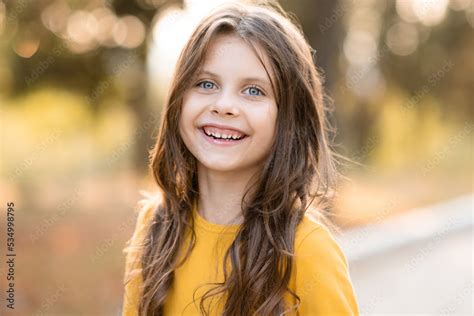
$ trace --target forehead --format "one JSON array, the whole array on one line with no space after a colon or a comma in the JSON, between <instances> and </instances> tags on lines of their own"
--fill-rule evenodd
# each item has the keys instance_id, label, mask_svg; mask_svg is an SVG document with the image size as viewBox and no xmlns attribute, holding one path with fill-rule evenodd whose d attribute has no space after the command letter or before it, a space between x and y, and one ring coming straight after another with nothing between
<instances>
[{"instance_id":1,"label":"forehead","mask_svg":"<svg viewBox=\"0 0 474 316\"><path fill-rule=\"evenodd\" d=\"M251 45L236 34L221 34L214 37L209 44L203 64L202 69L214 72L231 74L236 77L252 77L265 79L271 86L273 75L272 66L268 56L264 52L263 48L257 43Z\"/></svg>"}]
</instances>

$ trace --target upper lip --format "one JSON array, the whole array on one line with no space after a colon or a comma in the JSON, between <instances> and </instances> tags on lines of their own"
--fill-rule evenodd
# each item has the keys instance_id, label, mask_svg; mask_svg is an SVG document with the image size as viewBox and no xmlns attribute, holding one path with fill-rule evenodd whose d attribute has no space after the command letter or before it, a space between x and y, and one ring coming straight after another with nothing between
<instances>
[{"instance_id":1,"label":"upper lip","mask_svg":"<svg viewBox=\"0 0 474 316\"><path fill-rule=\"evenodd\" d=\"M205 123L200 125L200 128L209 127L213 127L217 128L230 130L238 132L246 136L248 136L247 133L246 133L239 129L231 126L222 124L214 123Z\"/></svg>"}]
</instances>

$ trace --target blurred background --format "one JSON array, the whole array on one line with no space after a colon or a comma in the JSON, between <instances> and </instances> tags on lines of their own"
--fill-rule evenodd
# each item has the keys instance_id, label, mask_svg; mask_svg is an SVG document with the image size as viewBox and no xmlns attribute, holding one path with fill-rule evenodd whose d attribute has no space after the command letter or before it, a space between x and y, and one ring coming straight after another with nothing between
<instances>
[{"instance_id":1,"label":"blurred background","mask_svg":"<svg viewBox=\"0 0 474 316\"><path fill-rule=\"evenodd\" d=\"M156 134L164 99L177 56L194 26L205 13L224 1L108 0L0 0L0 129L1 133L0 190L2 207L1 234L5 236L6 201L15 201L16 249L16 315L118 315L122 303L125 242L131 237L136 218L134 210L141 189L154 190L154 185L147 171L147 155ZM342 228L341 242L347 254L362 314L441 314L472 315L472 262L473 156L472 145L474 82L474 0L286 0L279 3L301 22L307 39L316 51L315 61L325 78L325 87L335 107L330 119L337 128L335 150L353 161L340 165L346 179L341 181L332 211L335 223ZM0 296L4 302L6 279L2 273ZM5 237L1 237L1 253L5 254ZM9 313L2 302L0 314Z\"/></svg>"}]
</instances>

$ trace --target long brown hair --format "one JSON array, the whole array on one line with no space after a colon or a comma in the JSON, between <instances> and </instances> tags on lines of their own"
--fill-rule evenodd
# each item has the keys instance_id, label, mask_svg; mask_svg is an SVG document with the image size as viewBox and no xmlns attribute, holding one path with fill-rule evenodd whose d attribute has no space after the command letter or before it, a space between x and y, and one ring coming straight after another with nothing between
<instances>
[{"instance_id":1,"label":"long brown hair","mask_svg":"<svg viewBox=\"0 0 474 316\"><path fill-rule=\"evenodd\" d=\"M196 160L182 141L178 127L184 95L205 60L207 48L217 34L236 34L254 48L259 45L268 56L274 75L272 79L278 110L276 136L268 157L253 186L243 196L241 209L244 220L224 257L224 281L216 284L201 297L200 308L203 315L210 313L204 307L204 301L222 293L225 297L223 315L279 315L297 308L298 303L294 306L286 306L283 297L288 293L299 303L299 296L288 287L293 264L295 235L297 226L310 206L320 205L319 214L324 221L323 212L337 177L334 155L330 148L329 136L332 129L326 117L327 107L322 87L322 77L314 65L313 51L305 39L299 25L277 5L230 4L218 7L200 23L186 44L179 58L171 85L156 144L150 155L150 168L163 195L162 203L158 206L144 242L141 258L143 289L139 305L139 315L160 315L174 276L174 270L185 261L194 245L196 239L192 214L193 203L198 199L197 167ZM178 255L187 231L191 232L191 241L182 260ZM226 265L229 260L231 269Z\"/></svg>"}]
</instances>

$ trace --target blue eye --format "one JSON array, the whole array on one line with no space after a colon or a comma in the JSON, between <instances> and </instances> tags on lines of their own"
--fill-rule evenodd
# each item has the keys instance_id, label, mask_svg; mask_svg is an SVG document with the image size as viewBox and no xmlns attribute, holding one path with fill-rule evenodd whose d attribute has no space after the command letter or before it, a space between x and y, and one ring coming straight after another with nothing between
<instances>
[{"instance_id":1,"label":"blue eye","mask_svg":"<svg viewBox=\"0 0 474 316\"><path fill-rule=\"evenodd\" d=\"M209 81L203 81L197 84L199 85L196 85L204 89L213 89L215 86L215 84Z\"/></svg>"},{"instance_id":2,"label":"blue eye","mask_svg":"<svg viewBox=\"0 0 474 316\"><path fill-rule=\"evenodd\" d=\"M254 96L258 96L263 95L263 93L260 89L255 86L252 86L246 89L247 90L249 95Z\"/></svg>"}]
</instances>

